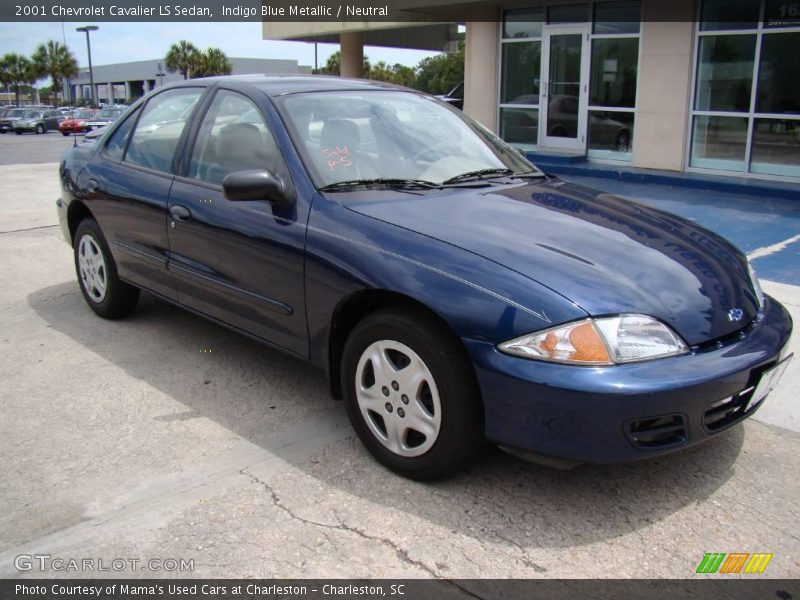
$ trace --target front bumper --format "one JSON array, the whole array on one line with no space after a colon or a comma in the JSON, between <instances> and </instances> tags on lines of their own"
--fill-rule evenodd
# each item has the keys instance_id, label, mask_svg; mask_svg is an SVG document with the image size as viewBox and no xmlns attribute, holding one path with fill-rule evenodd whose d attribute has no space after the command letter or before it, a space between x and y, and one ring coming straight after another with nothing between
<instances>
[{"instance_id":1,"label":"front bumper","mask_svg":"<svg viewBox=\"0 0 800 600\"><path fill-rule=\"evenodd\" d=\"M605 463L633 460L666 453L704 441L753 414L761 405L747 404L763 373L784 359L793 324L788 313L775 299L767 297L762 318L748 327L736 340L708 350L698 350L692 354L632 364L603 367L584 367L529 360L502 354L493 344L474 340L464 340L474 364L484 400L486 437L495 443L522 451L580 462Z\"/></svg>"}]
</instances>

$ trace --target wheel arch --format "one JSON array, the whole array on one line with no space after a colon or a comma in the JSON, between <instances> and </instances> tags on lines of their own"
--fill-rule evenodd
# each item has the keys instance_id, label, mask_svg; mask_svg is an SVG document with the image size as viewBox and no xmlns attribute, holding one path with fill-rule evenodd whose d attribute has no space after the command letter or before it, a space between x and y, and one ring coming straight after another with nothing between
<instances>
[{"instance_id":1,"label":"wheel arch","mask_svg":"<svg viewBox=\"0 0 800 600\"><path fill-rule=\"evenodd\" d=\"M342 399L342 393L339 376L344 346L351 332L361 320L378 310L389 308L423 313L439 322L458 342L462 346L460 339L447 322L435 311L427 305L411 297L401 293L383 289L363 289L351 293L340 301L332 314L328 335L328 351L326 368L331 395L336 399ZM467 352L464 347L465 357Z\"/></svg>"},{"instance_id":2,"label":"wheel arch","mask_svg":"<svg viewBox=\"0 0 800 600\"><path fill-rule=\"evenodd\" d=\"M69 205L67 212L67 221L71 242L74 246L76 232L80 222L87 218L94 218L93 214L86 205L86 204L79 200L73 200Z\"/></svg>"}]
</instances>

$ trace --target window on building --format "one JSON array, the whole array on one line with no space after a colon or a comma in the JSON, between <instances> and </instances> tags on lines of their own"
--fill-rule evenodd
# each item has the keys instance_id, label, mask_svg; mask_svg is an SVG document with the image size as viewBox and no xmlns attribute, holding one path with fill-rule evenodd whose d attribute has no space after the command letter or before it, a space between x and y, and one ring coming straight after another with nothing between
<instances>
[{"instance_id":1,"label":"window on building","mask_svg":"<svg viewBox=\"0 0 800 600\"><path fill-rule=\"evenodd\" d=\"M599 0L590 3L558 4L551 6L510 10L504 12L501 47L499 129L502 137L523 150L535 150L538 142L541 98L542 32L545 27L591 22L588 101L587 150L589 157L630 161L634 129L638 74L641 15L640 0ZM581 93L576 89L568 94L577 97ZM551 96L556 94L555 88L550 90Z\"/></svg>"},{"instance_id":2,"label":"window on building","mask_svg":"<svg viewBox=\"0 0 800 600\"><path fill-rule=\"evenodd\" d=\"M535 149L538 142L538 128L540 96L541 46L543 12L541 8L508 10L504 14L501 47L501 71L499 116L501 137L520 148L530 150Z\"/></svg>"},{"instance_id":3,"label":"window on building","mask_svg":"<svg viewBox=\"0 0 800 600\"><path fill-rule=\"evenodd\" d=\"M631 161L632 147L634 130L639 58L641 6L639 1L622 1L596 2L593 7L594 17L592 29L588 129L588 153L589 157Z\"/></svg>"},{"instance_id":4,"label":"window on building","mask_svg":"<svg viewBox=\"0 0 800 600\"><path fill-rule=\"evenodd\" d=\"M800 46L800 10L790 10L786 1L764 0L703 0L699 25L695 74L689 166L695 168L792 177L800 177L800 62L797 57Z\"/></svg>"}]
</instances>

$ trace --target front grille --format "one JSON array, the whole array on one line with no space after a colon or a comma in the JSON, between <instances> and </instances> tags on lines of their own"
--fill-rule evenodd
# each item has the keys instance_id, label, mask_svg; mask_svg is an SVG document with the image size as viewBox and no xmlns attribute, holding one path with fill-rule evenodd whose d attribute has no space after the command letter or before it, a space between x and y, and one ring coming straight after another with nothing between
<instances>
[{"instance_id":1,"label":"front grille","mask_svg":"<svg viewBox=\"0 0 800 600\"><path fill-rule=\"evenodd\" d=\"M677 446L686 443L688 436L684 417L679 414L641 419L628 422L625 428L626 434L631 442L638 447L646 449L658 449Z\"/></svg>"},{"instance_id":2,"label":"front grille","mask_svg":"<svg viewBox=\"0 0 800 600\"><path fill-rule=\"evenodd\" d=\"M703 424L706 430L712 433L720 431L738 422L747 416L751 411L747 407L756 387L752 386L735 395L723 399L711 404L704 414L703 419Z\"/></svg>"}]
</instances>

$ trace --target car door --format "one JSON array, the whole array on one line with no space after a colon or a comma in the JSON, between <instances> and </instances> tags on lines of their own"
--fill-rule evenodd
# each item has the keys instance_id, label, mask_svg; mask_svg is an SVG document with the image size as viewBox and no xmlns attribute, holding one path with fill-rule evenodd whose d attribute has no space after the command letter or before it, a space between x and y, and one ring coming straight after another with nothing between
<instances>
[{"instance_id":1,"label":"car door","mask_svg":"<svg viewBox=\"0 0 800 600\"><path fill-rule=\"evenodd\" d=\"M286 165L264 112L271 110L266 97L253 97L232 89L219 88L200 122L189 158L172 186L169 203L169 221L170 269L177 278L179 301L185 305L266 341L303 356L307 355L308 347L304 292L304 247L307 207L305 203L290 202L277 206L267 201L230 201L223 195L222 180L231 172L264 168L281 180L291 196L293 187Z\"/></svg>"},{"instance_id":2,"label":"car door","mask_svg":"<svg viewBox=\"0 0 800 600\"><path fill-rule=\"evenodd\" d=\"M166 215L169 193L174 177L173 158L191 114L186 108L197 104L206 88L200 87L181 87L164 91L150 98L146 104L131 112L103 143L103 147L94 155L81 179L81 186L88 191L88 205L103 231L115 261L120 277L139 286L170 299L177 299L176 285L167 268L168 244Z\"/></svg>"},{"instance_id":3,"label":"car door","mask_svg":"<svg viewBox=\"0 0 800 600\"><path fill-rule=\"evenodd\" d=\"M58 120L59 112L52 110L54 111L48 111L46 121L45 130L47 131L59 128L58 127Z\"/></svg>"}]
</instances>

